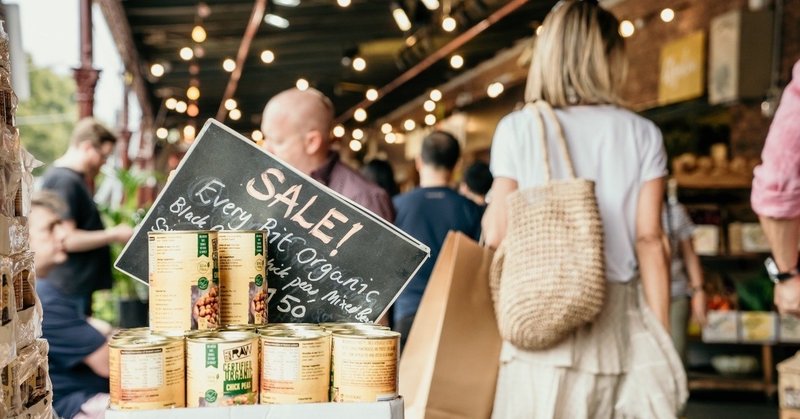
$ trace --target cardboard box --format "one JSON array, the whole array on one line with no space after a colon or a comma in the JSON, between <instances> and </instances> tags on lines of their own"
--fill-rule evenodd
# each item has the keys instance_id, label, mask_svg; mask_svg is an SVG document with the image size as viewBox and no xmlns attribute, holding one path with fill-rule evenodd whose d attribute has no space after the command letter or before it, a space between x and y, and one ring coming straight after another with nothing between
<instances>
[{"instance_id":1,"label":"cardboard box","mask_svg":"<svg viewBox=\"0 0 800 419\"><path fill-rule=\"evenodd\" d=\"M757 312L739 312L739 324L741 329L739 334L741 342L748 343L771 343L777 341L777 312Z\"/></svg>"},{"instance_id":2,"label":"cardboard box","mask_svg":"<svg viewBox=\"0 0 800 419\"><path fill-rule=\"evenodd\" d=\"M169 409L141 411L122 411L106 410L106 419L150 419L154 417L161 419L208 419L231 418L290 419L305 418L332 419L404 419L404 402L401 397L391 401L370 403L330 403L261 405L243 406Z\"/></svg>"},{"instance_id":3,"label":"cardboard box","mask_svg":"<svg viewBox=\"0 0 800 419\"><path fill-rule=\"evenodd\" d=\"M739 341L739 328L738 324L739 320L738 312L734 311L716 311L712 310L707 313L707 323L702 332L702 340L705 342L718 343L716 342L735 343Z\"/></svg>"},{"instance_id":4,"label":"cardboard box","mask_svg":"<svg viewBox=\"0 0 800 419\"><path fill-rule=\"evenodd\" d=\"M697 254L702 255L714 256L719 254L720 241L719 240L719 227L715 225L698 225L695 229L692 235L693 245Z\"/></svg>"},{"instance_id":5,"label":"cardboard box","mask_svg":"<svg viewBox=\"0 0 800 419\"><path fill-rule=\"evenodd\" d=\"M777 368L778 372L778 393L780 406L782 409L782 418L784 409L800 409L800 351L792 357L778 364Z\"/></svg>"},{"instance_id":6,"label":"cardboard box","mask_svg":"<svg viewBox=\"0 0 800 419\"><path fill-rule=\"evenodd\" d=\"M779 322L779 335L778 337L780 342L796 343L800 343L800 319L792 315L781 315Z\"/></svg>"}]
</instances>

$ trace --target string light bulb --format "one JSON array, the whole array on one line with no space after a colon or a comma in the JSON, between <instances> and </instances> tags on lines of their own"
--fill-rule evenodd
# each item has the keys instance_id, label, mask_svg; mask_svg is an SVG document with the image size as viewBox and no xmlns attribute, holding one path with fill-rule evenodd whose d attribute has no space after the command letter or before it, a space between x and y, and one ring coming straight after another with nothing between
<instances>
[{"instance_id":1,"label":"string light bulb","mask_svg":"<svg viewBox=\"0 0 800 419\"><path fill-rule=\"evenodd\" d=\"M436 119L435 115L431 114L427 114L424 119L424 121L428 126L432 126L436 123Z\"/></svg>"},{"instance_id":2,"label":"string light bulb","mask_svg":"<svg viewBox=\"0 0 800 419\"><path fill-rule=\"evenodd\" d=\"M265 138L264 137L263 133L259 130L253 130L251 134L251 137L254 141L259 142L263 140Z\"/></svg>"},{"instance_id":3,"label":"string light bulb","mask_svg":"<svg viewBox=\"0 0 800 419\"><path fill-rule=\"evenodd\" d=\"M393 144L396 142L397 138L396 134L392 132L388 132L390 133L386 133L384 138L387 144Z\"/></svg>"},{"instance_id":4,"label":"string light bulb","mask_svg":"<svg viewBox=\"0 0 800 419\"><path fill-rule=\"evenodd\" d=\"M441 91L437 89L433 89L430 93L430 99L436 102L437 102L442 99L442 93Z\"/></svg>"},{"instance_id":5,"label":"string light bulb","mask_svg":"<svg viewBox=\"0 0 800 419\"><path fill-rule=\"evenodd\" d=\"M357 128L352 131L352 137L357 140L360 140L364 138L364 134L363 130Z\"/></svg>"},{"instance_id":6,"label":"string light bulb","mask_svg":"<svg viewBox=\"0 0 800 419\"><path fill-rule=\"evenodd\" d=\"M635 31L635 26L631 21L627 20L623 20L620 24L619 28L619 32L621 36L627 38L633 35Z\"/></svg>"},{"instance_id":7,"label":"string light bulb","mask_svg":"<svg viewBox=\"0 0 800 419\"><path fill-rule=\"evenodd\" d=\"M354 139L350 141L349 145L351 150L355 152L357 152L361 150L363 146L361 142L358 140Z\"/></svg>"},{"instance_id":8,"label":"string light bulb","mask_svg":"<svg viewBox=\"0 0 800 419\"><path fill-rule=\"evenodd\" d=\"M167 109L174 110L177 104L177 100L174 98L170 97L165 101L165 105Z\"/></svg>"},{"instance_id":9,"label":"string light bulb","mask_svg":"<svg viewBox=\"0 0 800 419\"><path fill-rule=\"evenodd\" d=\"M270 50L266 50L262 51L260 55L261 61L267 64L273 63L272 62L274 61L275 57L274 53Z\"/></svg>"},{"instance_id":10,"label":"string light bulb","mask_svg":"<svg viewBox=\"0 0 800 419\"><path fill-rule=\"evenodd\" d=\"M436 107L436 103L432 100L426 100L423 105L423 109L427 112L432 112L434 111Z\"/></svg>"},{"instance_id":11,"label":"string light bulb","mask_svg":"<svg viewBox=\"0 0 800 419\"><path fill-rule=\"evenodd\" d=\"M357 109L356 109L353 116L356 121L360 122L364 122L367 118L367 112L363 108L359 108Z\"/></svg>"},{"instance_id":12,"label":"string light bulb","mask_svg":"<svg viewBox=\"0 0 800 419\"><path fill-rule=\"evenodd\" d=\"M187 90L186 92L187 98L191 100L195 100L199 99L200 95L200 91L198 87L194 86L190 86Z\"/></svg>"},{"instance_id":13,"label":"string light bulb","mask_svg":"<svg viewBox=\"0 0 800 419\"><path fill-rule=\"evenodd\" d=\"M199 113L199 107L195 104L193 103L188 105L187 110L186 112L188 116L192 117L196 117Z\"/></svg>"},{"instance_id":14,"label":"string light bulb","mask_svg":"<svg viewBox=\"0 0 800 419\"><path fill-rule=\"evenodd\" d=\"M165 71L165 69L163 65L159 63L155 63L151 65L150 69L150 73L155 77L160 77L164 75Z\"/></svg>"},{"instance_id":15,"label":"string light bulb","mask_svg":"<svg viewBox=\"0 0 800 419\"><path fill-rule=\"evenodd\" d=\"M225 71L229 72L233 72L236 68L236 63L233 59L229 58L226 58L223 62L222 66Z\"/></svg>"},{"instance_id":16,"label":"string light bulb","mask_svg":"<svg viewBox=\"0 0 800 419\"><path fill-rule=\"evenodd\" d=\"M156 136L160 139L166 139L169 133L169 132L166 128L162 127L161 127L156 130Z\"/></svg>"},{"instance_id":17,"label":"string light bulb","mask_svg":"<svg viewBox=\"0 0 800 419\"><path fill-rule=\"evenodd\" d=\"M371 88L366 91L365 95L368 100L373 101L377 100L379 96L379 94L377 90L373 88Z\"/></svg>"},{"instance_id":18,"label":"string light bulb","mask_svg":"<svg viewBox=\"0 0 800 419\"><path fill-rule=\"evenodd\" d=\"M198 25L196 25L192 30L191 35L192 39L197 43L201 43L205 41L207 37L207 34L205 30L202 26Z\"/></svg>"},{"instance_id":19,"label":"string light bulb","mask_svg":"<svg viewBox=\"0 0 800 419\"><path fill-rule=\"evenodd\" d=\"M341 7L344 8L348 7L351 3L351 0L337 0L337 4Z\"/></svg>"},{"instance_id":20,"label":"string light bulb","mask_svg":"<svg viewBox=\"0 0 800 419\"><path fill-rule=\"evenodd\" d=\"M242 115L240 110L238 109L233 109L229 111L229 116L232 120L237 121L241 118Z\"/></svg>"},{"instance_id":21,"label":"string light bulb","mask_svg":"<svg viewBox=\"0 0 800 419\"><path fill-rule=\"evenodd\" d=\"M237 108L238 104L236 100L232 98L230 98L225 101L224 106L226 110L230 111Z\"/></svg>"},{"instance_id":22,"label":"string light bulb","mask_svg":"<svg viewBox=\"0 0 800 419\"><path fill-rule=\"evenodd\" d=\"M179 54L180 58L186 61L190 60L194 57L194 53L192 49L188 47L184 47L180 49Z\"/></svg>"},{"instance_id":23,"label":"string light bulb","mask_svg":"<svg viewBox=\"0 0 800 419\"><path fill-rule=\"evenodd\" d=\"M352 65L353 69L359 72L360 72L366 69L366 62L364 58L360 57L357 57L353 60Z\"/></svg>"},{"instance_id":24,"label":"string light bulb","mask_svg":"<svg viewBox=\"0 0 800 419\"><path fill-rule=\"evenodd\" d=\"M675 17L675 13L673 9L669 8L664 8L660 13L660 17L663 22L668 23L673 21Z\"/></svg>"},{"instance_id":25,"label":"string light bulb","mask_svg":"<svg viewBox=\"0 0 800 419\"><path fill-rule=\"evenodd\" d=\"M306 79L302 78L301 78L296 81L296 88L301 91L306 91L309 87L309 83Z\"/></svg>"},{"instance_id":26,"label":"string light bulb","mask_svg":"<svg viewBox=\"0 0 800 419\"><path fill-rule=\"evenodd\" d=\"M341 125L338 125L333 128L333 135L338 138L340 138L344 136L346 131L345 132L345 128Z\"/></svg>"},{"instance_id":27,"label":"string light bulb","mask_svg":"<svg viewBox=\"0 0 800 419\"><path fill-rule=\"evenodd\" d=\"M408 119L404 122L403 126L406 131L411 131L415 129L416 128L416 124L414 120L410 119Z\"/></svg>"},{"instance_id":28,"label":"string light bulb","mask_svg":"<svg viewBox=\"0 0 800 419\"><path fill-rule=\"evenodd\" d=\"M498 82L494 82L489 85L487 89L487 95L491 98L495 98L502 94L504 90L504 86L502 83Z\"/></svg>"},{"instance_id":29,"label":"string light bulb","mask_svg":"<svg viewBox=\"0 0 800 419\"><path fill-rule=\"evenodd\" d=\"M381 127L381 132L385 134L387 134L391 133L393 129L391 124L389 123L383 123Z\"/></svg>"},{"instance_id":30,"label":"string light bulb","mask_svg":"<svg viewBox=\"0 0 800 419\"><path fill-rule=\"evenodd\" d=\"M175 110L180 113L185 113L187 109L188 106L186 102L182 101L179 101L176 103Z\"/></svg>"},{"instance_id":31,"label":"string light bulb","mask_svg":"<svg viewBox=\"0 0 800 419\"><path fill-rule=\"evenodd\" d=\"M457 23L455 19L450 16L448 16L443 19L442 23L442 27L445 31L449 32L453 32L456 28L457 27Z\"/></svg>"},{"instance_id":32,"label":"string light bulb","mask_svg":"<svg viewBox=\"0 0 800 419\"><path fill-rule=\"evenodd\" d=\"M458 69L462 68L464 64L464 60L462 56L457 54L453 55L450 59L450 66L454 69Z\"/></svg>"}]
</instances>

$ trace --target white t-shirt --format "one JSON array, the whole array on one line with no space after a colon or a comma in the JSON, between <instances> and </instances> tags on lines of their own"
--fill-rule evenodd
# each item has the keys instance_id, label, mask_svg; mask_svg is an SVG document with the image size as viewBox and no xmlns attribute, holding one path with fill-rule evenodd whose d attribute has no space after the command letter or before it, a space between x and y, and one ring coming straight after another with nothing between
<instances>
[{"instance_id":1,"label":"white t-shirt","mask_svg":"<svg viewBox=\"0 0 800 419\"><path fill-rule=\"evenodd\" d=\"M624 282L632 280L639 274L635 249L635 225L638 196L643 183L667 175L666 156L661 133L654 123L627 110L611 105L597 106L576 106L555 110L565 136L577 177L596 181L596 195L604 229L604 239L607 277L609 281ZM510 113L499 122L493 140L491 156L491 171L495 177L505 177L517 181L519 189L542 185L545 181L538 136L538 120L529 108ZM544 119L553 179L563 179L566 175L564 160L559 148L554 128L545 113Z\"/></svg>"}]
</instances>

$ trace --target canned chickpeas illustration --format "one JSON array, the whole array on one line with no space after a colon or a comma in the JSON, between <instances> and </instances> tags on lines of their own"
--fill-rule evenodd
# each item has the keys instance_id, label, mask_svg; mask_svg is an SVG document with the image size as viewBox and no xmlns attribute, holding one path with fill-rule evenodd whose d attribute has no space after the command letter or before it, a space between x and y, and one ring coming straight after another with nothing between
<instances>
[{"instance_id":1,"label":"canned chickpeas illustration","mask_svg":"<svg viewBox=\"0 0 800 419\"><path fill-rule=\"evenodd\" d=\"M180 335L189 330L207 330L219 327L219 284L217 266L217 233L212 231L174 231L170 232L149 232L148 236L150 300L149 305L150 328L155 332L167 334Z\"/></svg>"},{"instance_id":2,"label":"canned chickpeas illustration","mask_svg":"<svg viewBox=\"0 0 800 419\"><path fill-rule=\"evenodd\" d=\"M185 407L185 350L183 338L168 337L153 335L123 335L114 337L109 344L109 365L110 405L113 410L141 410L180 407Z\"/></svg>"},{"instance_id":3,"label":"canned chickpeas illustration","mask_svg":"<svg viewBox=\"0 0 800 419\"><path fill-rule=\"evenodd\" d=\"M261 373L260 404L274 404L283 403L290 404L327 402L329 398L330 370L330 334L321 330L305 329L267 329L260 332L260 342L262 358Z\"/></svg>"},{"instance_id":4,"label":"canned chickpeas illustration","mask_svg":"<svg viewBox=\"0 0 800 419\"><path fill-rule=\"evenodd\" d=\"M266 242L266 233L262 231L217 231L220 290L222 302L220 317L223 325L234 325L241 324L262 325L267 322L267 285L266 262L267 253Z\"/></svg>"},{"instance_id":5,"label":"canned chickpeas illustration","mask_svg":"<svg viewBox=\"0 0 800 419\"><path fill-rule=\"evenodd\" d=\"M336 330L332 334L331 401L338 402L370 402L392 400L398 396L398 378L397 374L399 350L399 333L385 330L351 330Z\"/></svg>"},{"instance_id":6,"label":"canned chickpeas illustration","mask_svg":"<svg viewBox=\"0 0 800 419\"><path fill-rule=\"evenodd\" d=\"M197 332L186 338L187 357L186 362L186 383L187 407L223 406L256 404L258 397L258 364L259 356L257 335L249 332L226 331L215 332Z\"/></svg>"}]
</instances>

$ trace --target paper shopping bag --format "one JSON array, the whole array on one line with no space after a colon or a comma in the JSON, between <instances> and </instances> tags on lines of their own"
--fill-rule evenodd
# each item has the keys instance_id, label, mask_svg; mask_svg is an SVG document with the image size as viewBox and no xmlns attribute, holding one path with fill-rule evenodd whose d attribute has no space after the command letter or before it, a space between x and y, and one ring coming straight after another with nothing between
<instances>
[{"instance_id":1,"label":"paper shopping bag","mask_svg":"<svg viewBox=\"0 0 800 419\"><path fill-rule=\"evenodd\" d=\"M501 344L488 284L488 274L493 252L460 233L450 231L436 262L408 337L399 365L400 394L406 399L405 418L410 419L467 419L485 419L491 415L498 369Z\"/></svg>"}]
</instances>

